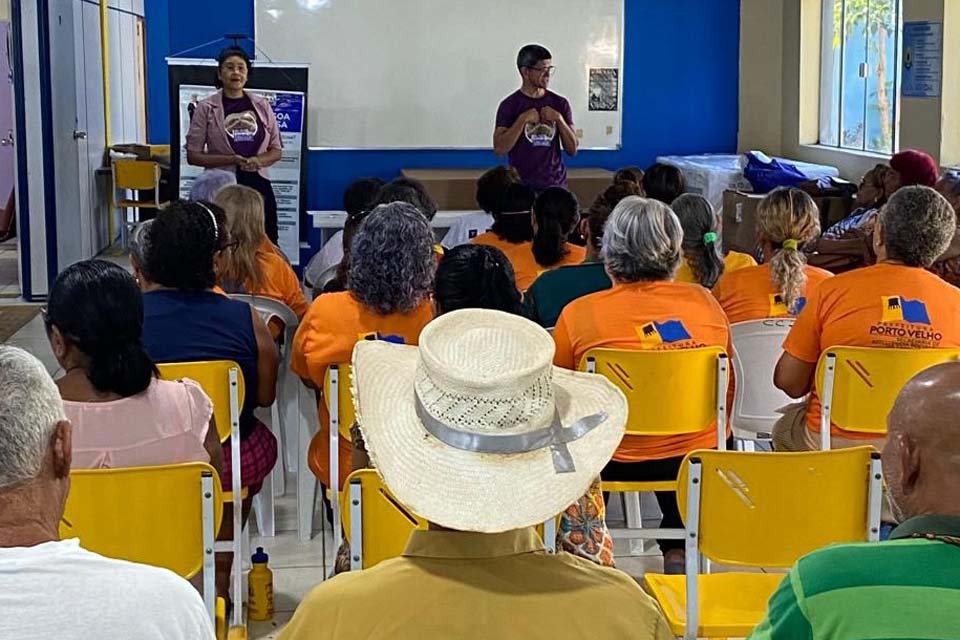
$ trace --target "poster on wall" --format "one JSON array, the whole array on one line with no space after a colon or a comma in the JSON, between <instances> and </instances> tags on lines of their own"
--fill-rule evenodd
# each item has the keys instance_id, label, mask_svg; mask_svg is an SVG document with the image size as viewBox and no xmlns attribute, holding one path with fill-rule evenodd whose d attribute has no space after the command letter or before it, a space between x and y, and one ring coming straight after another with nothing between
<instances>
[{"instance_id":1,"label":"poster on wall","mask_svg":"<svg viewBox=\"0 0 960 640\"><path fill-rule=\"evenodd\" d=\"M277 201L279 237L279 246L295 266L299 261L301 170L303 136L304 94L300 92L275 91L259 89L247 89L247 91L267 99L274 111L280 132L283 149L281 160L269 168L269 175ZM197 103L218 90L212 86L181 84L179 88L179 100L180 120L185 125L180 127L180 165L179 188L180 198L188 198L193 182L205 169L187 164L186 153L186 137Z\"/></svg>"},{"instance_id":2,"label":"poster on wall","mask_svg":"<svg viewBox=\"0 0 960 640\"><path fill-rule=\"evenodd\" d=\"M943 34L943 24L939 22L920 21L904 23L903 30L901 92L903 97L935 98L941 96L942 78Z\"/></svg>"},{"instance_id":3,"label":"poster on wall","mask_svg":"<svg viewBox=\"0 0 960 640\"><path fill-rule=\"evenodd\" d=\"M589 111L617 111L619 106L619 68L590 68L589 73L589 90L588 107Z\"/></svg>"}]
</instances>

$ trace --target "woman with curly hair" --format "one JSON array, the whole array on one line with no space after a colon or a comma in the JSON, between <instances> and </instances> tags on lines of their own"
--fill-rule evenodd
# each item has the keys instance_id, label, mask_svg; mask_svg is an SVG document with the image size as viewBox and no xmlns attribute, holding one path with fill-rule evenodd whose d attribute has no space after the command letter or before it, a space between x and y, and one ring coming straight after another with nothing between
<instances>
[{"instance_id":1,"label":"woman with curly hair","mask_svg":"<svg viewBox=\"0 0 960 640\"><path fill-rule=\"evenodd\" d=\"M310 386L321 389L328 365L349 362L356 342L361 339L382 340L405 344L417 345L421 329L433 318L433 307L430 299L436 267L433 233L425 216L413 205L402 201L378 206L364 220L352 242L347 291L322 295L316 299L302 320L293 344L292 370ZM329 415L325 404L320 402L320 429L310 445L309 457L310 468L324 484L329 486ZM340 487L351 470L353 448L350 442L340 439Z\"/></svg>"}]
</instances>

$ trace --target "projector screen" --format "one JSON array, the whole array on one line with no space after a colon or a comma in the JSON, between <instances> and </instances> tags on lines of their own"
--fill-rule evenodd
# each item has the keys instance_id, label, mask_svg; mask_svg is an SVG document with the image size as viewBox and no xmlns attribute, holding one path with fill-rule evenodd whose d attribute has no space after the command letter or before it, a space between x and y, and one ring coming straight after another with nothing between
<instances>
[{"instance_id":1,"label":"projector screen","mask_svg":"<svg viewBox=\"0 0 960 640\"><path fill-rule=\"evenodd\" d=\"M521 86L516 64L516 54L523 44L540 43L551 51L556 69L549 88L569 99L582 148L613 149L621 142L623 0L558 0L548 3L524 3L508 0L256 0L256 45L277 63L302 62L309 63L308 145L313 148L400 149L435 148L491 148L496 110L500 101Z\"/></svg>"}]
</instances>

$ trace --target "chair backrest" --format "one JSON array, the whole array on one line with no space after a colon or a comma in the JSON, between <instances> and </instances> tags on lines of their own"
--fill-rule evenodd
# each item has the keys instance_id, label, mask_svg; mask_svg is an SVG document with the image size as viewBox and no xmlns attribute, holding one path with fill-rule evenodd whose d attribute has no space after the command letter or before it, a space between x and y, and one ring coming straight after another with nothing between
<instances>
[{"instance_id":1,"label":"chair backrest","mask_svg":"<svg viewBox=\"0 0 960 640\"><path fill-rule=\"evenodd\" d=\"M731 417L731 423L735 429L751 433L771 433L773 425L781 416L776 410L792 402L791 398L774 386L773 381L776 364L782 352L782 344L794 322L794 318L774 318L732 324L731 331L734 352L732 359L736 382L734 401Z\"/></svg>"},{"instance_id":2,"label":"chair backrest","mask_svg":"<svg viewBox=\"0 0 960 640\"><path fill-rule=\"evenodd\" d=\"M216 536L222 517L222 503L219 476L208 463L193 462L173 465L111 469L75 470L71 472L71 485L60 530L61 537L78 537L85 549L110 557L166 568L183 577L190 578L202 570L204 557L202 477L208 472L212 481L212 536Z\"/></svg>"},{"instance_id":3,"label":"chair backrest","mask_svg":"<svg viewBox=\"0 0 960 640\"><path fill-rule=\"evenodd\" d=\"M238 408L243 406L245 395L245 387L243 375L239 365L232 361L201 361L197 362L157 364L162 380L174 380L188 378L198 383L213 403L215 420L221 443L230 437L232 425L231 408L231 389L230 374L231 370L236 370Z\"/></svg>"},{"instance_id":4,"label":"chair backrest","mask_svg":"<svg viewBox=\"0 0 960 640\"><path fill-rule=\"evenodd\" d=\"M270 297L246 294L228 294L231 298L243 301L254 307L265 323L267 323L273 318L277 318L283 323L288 332L291 328L295 331L299 321L294 311L281 301Z\"/></svg>"},{"instance_id":5,"label":"chair backrest","mask_svg":"<svg viewBox=\"0 0 960 640\"><path fill-rule=\"evenodd\" d=\"M690 526L687 510L689 495L688 479L693 461L699 460L701 475L699 502L699 549L705 556L718 563L737 566L789 567L802 555L830 544L868 540L872 498L878 527L880 483L878 454L871 446L846 449L798 453L752 453L706 450L693 451L684 458L678 478L678 504L686 525ZM876 478L871 475L872 461L876 463ZM871 495L870 486L877 488Z\"/></svg>"},{"instance_id":6,"label":"chair backrest","mask_svg":"<svg viewBox=\"0 0 960 640\"><path fill-rule=\"evenodd\" d=\"M718 419L718 409L722 406L725 412L726 382L722 383L723 392L717 393L721 383L718 371L720 363L726 369L727 358L724 349L717 347L660 351L641 350L590 349L585 355L581 364L582 369L603 375L624 392L628 401L628 418L626 433L632 435L658 436L693 433L705 430Z\"/></svg>"},{"instance_id":7,"label":"chair backrest","mask_svg":"<svg viewBox=\"0 0 960 640\"><path fill-rule=\"evenodd\" d=\"M359 528L362 542L362 569L369 568L384 560L399 556L403 552L411 532L415 529L426 529L428 524L426 520L413 513L397 500L384 484L376 471L371 469L353 471L347 480L348 491L342 491L342 522L347 541L353 540ZM360 504L353 508L360 508L362 526L354 527L351 496L355 487L359 487L361 498Z\"/></svg>"},{"instance_id":8,"label":"chair backrest","mask_svg":"<svg viewBox=\"0 0 960 640\"><path fill-rule=\"evenodd\" d=\"M135 160L119 159L113 161L114 186L119 189L143 190L156 188L159 180L159 166L157 162L150 160Z\"/></svg>"},{"instance_id":9,"label":"chair backrest","mask_svg":"<svg viewBox=\"0 0 960 640\"><path fill-rule=\"evenodd\" d=\"M351 389L352 385L352 367L350 363L333 364L328 367L324 377L323 398L332 420L336 413L338 431L342 437L351 438L350 429L355 420L355 413ZM336 380L336 389L334 389L334 380Z\"/></svg>"},{"instance_id":10,"label":"chair backrest","mask_svg":"<svg viewBox=\"0 0 960 640\"><path fill-rule=\"evenodd\" d=\"M887 417L900 390L912 377L931 366L960 358L960 349L891 349L836 346L825 350L818 363L816 375L816 391L822 403L824 414L834 426L849 431L886 435L887 430Z\"/></svg>"}]
</instances>

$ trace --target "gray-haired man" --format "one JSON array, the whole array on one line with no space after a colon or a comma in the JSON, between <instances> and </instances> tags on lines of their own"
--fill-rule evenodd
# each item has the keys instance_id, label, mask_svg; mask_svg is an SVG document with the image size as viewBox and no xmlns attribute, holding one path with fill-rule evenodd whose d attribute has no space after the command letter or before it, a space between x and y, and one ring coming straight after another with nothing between
<instances>
[{"instance_id":1,"label":"gray-haired man","mask_svg":"<svg viewBox=\"0 0 960 640\"><path fill-rule=\"evenodd\" d=\"M35 639L79 639L101 638L180 639L213 638L213 627L198 593L184 580L166 570L103 557L82 549L76 539L60 540L58 530L68 493L71 458L71 424L66 421L58 389L37 358L19 349L0 345L0 638Z\"/></svg>"}]
</instances>

